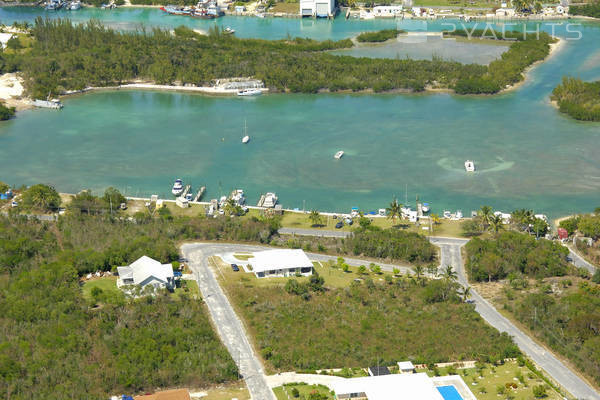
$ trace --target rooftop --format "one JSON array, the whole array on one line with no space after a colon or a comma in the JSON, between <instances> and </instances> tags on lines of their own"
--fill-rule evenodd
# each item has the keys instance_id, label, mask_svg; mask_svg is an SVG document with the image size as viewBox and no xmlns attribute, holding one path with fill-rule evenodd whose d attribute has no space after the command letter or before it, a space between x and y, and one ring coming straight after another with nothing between
<instances>
[{"instance_id":1,"label":"rooftop","mask_svg":"<svg viewBox=\"0 0 600 400\"><path fill-rule=\"evenodd\" d=\"M254 272L263 272L273 270L312 267L312 263L302 249L278 249L276 250L270 250L253 253L253 257L248 259L248 261L252 266Z\"/></svg>"},{"instance_id":2,"label":"rooftop","mask_svg":"<svg viewBox=\"0 0 600 400\"><path fill-rule=\"evenodd\" d=\"M338 397L355 393L365 393L369 400L394 400L400 398L404 400L445 400L435 386L431 378L424 373L418 373L416 374L395 374L354 378L336 381L332 384L332 388Z\"/></svg>"}]
</instances>

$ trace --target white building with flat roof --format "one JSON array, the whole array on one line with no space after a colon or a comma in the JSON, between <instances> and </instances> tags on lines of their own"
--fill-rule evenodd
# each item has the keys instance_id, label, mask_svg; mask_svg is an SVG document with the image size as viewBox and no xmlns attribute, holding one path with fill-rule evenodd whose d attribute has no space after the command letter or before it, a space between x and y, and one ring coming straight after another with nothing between
<instances>
[{"instance_id":1,"label":"white building with flat roof","mask_svg":"<svg viewBox=\"0 0 600 400\"><path fill-rule=\"evenodd\" d=\"M259 278L268 277L283 277L294 276L298 274L305 276L312 275L313 269L313 265L302 249L297 249L292 250L286 249L278 249L276 250L268 250L253 253L253 257L249 258L248 262L252 268L252 272Z\"/></svg>"},{"instance_id":2,"label":"white building with flat roof","mask_svg":"<svg viewBox=\"0 0 600 400\"><path fill-rule=\"evenodd\" d=\"M460 376L430 377L425 373L416 373L414 374L395 374L344 379L333 381L330 387L335 393L337 400L395 400L399 399L406 400L444 400L442 393L451 390L464 400L477 400Z\"/></svg>"},{"instance_id":3,"label":"white building with flat roof","mask_svg":"<svg viewBox=\"0 0 600 400\"><path fill-rule=\"evenodd\" d=\"M326 18L327 17L333 16L335 8L335 0L300 0L300 13L302 17L306 16Z\"/></svg>"}]
</instances>

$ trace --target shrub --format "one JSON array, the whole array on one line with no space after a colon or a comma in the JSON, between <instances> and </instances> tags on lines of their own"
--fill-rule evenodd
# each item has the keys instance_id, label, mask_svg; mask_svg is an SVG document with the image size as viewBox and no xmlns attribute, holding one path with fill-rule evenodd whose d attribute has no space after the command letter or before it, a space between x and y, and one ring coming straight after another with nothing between
<instances>
[{"instance_id":1,"label":"shrub","mask_svg":"<svg viewBox=\"0 0 600 400\"><path fill-rule=\"evenodd\" d=\"M533 391L533 395L537 398L543 398L547 396L546 390L546 386L544 385L537 385L532 388Z\"/></svg>"}]
</instances>

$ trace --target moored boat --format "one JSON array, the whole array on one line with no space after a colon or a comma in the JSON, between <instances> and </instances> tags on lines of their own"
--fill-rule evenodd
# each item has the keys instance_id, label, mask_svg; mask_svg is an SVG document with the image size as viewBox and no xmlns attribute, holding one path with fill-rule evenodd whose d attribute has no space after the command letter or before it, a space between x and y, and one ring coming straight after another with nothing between
<instances>
[{"instance_id":1,"label":"moored boat","mask_svg":"<svg viewBox=\"0 0 600 400\"><path fill-rule=\"evenodd\" d=\"M254 96L261 95L262 93L261 89L251 88L249 89L244 89L237 92L237 96Z\"/></svg>"},{"instance_id":2,"label":"moored boat","mask_svg":"<svg viewBox=\"0 0 600 400\"><path fill-rule=\"evenodd\" d=\"M422 205L422 209L423 213L428 213L430 211L430 207L428 203L423 203Z\"/></svg>"},{"instance_id":3,"label":"moored boat","mask_svg":"<svg viewBox=\"0 0 600 400\"><path fill-rule=\"evenodd\" d=\"M235 30L228 26L224 29L224 31L225 33L230 34L234 34L235 32Z\"/></svg>"},{"instance_id":4,"label":"moored boat","mask_svg":"<svg viewBox=\"0 0 600 400\"><path fill-rule=\"evenodd\" d=\"M172 190L172 194L175 196L179 196L183 193L184 189L182 180L180 179L176 179L173 185Z\"/></svg>"}]
</instances>

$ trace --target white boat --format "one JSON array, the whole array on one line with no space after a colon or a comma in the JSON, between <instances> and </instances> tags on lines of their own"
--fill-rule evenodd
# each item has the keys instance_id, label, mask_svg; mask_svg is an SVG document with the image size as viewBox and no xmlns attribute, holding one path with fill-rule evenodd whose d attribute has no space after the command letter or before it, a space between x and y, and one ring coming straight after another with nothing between
<instances>
[{"instance_id":1,"label":"white boat","mask_svg":"<svg viewBox=\"0 0 600 400\"><path fill-rule=\"evenodd\" d=\"M443 213L443 217L447 219L450 219L452 216L451 212L447 210L444 210Z\"/></svg>"},{"instance_id":2,"label":"white boat","mask_svg":"<svg viewBox=\"0 0 600 400\"><path fill-rule=\"evenodd\" d=\"M265 198L263 203L263 207L270 208L274 208L277 203L278 199L275 193L270 192L265 194Z\"/></svg>"},{"instance_id":3,"label":"white boat","mask_svg":"<svg viewBox=\"0 0 600 400\"><path fill-rule=\"evenodd\" d=\"M430 211L430 207L428 203L423 203L422 205L422 209L423 213L428 213Z\"/></svg>"},{"instance_id":4,"label":"white boat","mask_svg":"<svg viewBox=\"0 0 600 400\"><path fill-rule=\"evenodd\" d=\"M464 165L467 172L474 172L475 170L475 166L474 161L468 160L466 161L465 161Z\"/></svg>"},{"instance_id":5,"label":"white boat","mask_svg":"<svg viewBox=\"0 0 600 400\"><path fill-rule=\"evenodd\" d=\"M242 139L242 143L245 144L249 142L250 141L250 137L251 136L247 135L247 131L246 120L244 122L244 135L245 135Z\"/></svg>"},{"instance_id":6,"label":"white boat","mask_svg":"<svg viewBox=\"0 0 600 400\"><path fill-rule=\"evenodd\" d=\"M246 200L243 189L238 189L233 191L232 191L230 196L232 200L236 203L234 204L241 206L245 204Z\"/></svg>"},{"instance_id":7,"label":"white boat","mask_svg":"<svg viewBox=\"0 0 600 400\"><path fill-rule=\"evenodd\" d=\"M262 93L261 89L251 88L249 89L244 89L237 92L237 96L254 96L261 95Z\"/></svg>"},{"instance_id":8,"label":"white boat","mask_svg":"<svg viewBox=\"0 0 600 400\"><path fill-rule=\"evenodd\" d=\"M224 29L224 31L225 33L230 34L234 34L235 32L235 30L228 26Z\"/></svg>"},{"instance_id":9,"label":"white boat","mask_svg":"<svg viewBox=\"0 0 600 400\"><path fill-rule=\"evenodd\" d=\"M456 219L458 220L463 218L463 214L461 210L457 210L455 216Z\"/></svg>"},{"instance_id":10,"label":"white boat","mask_svg":"<svg viewBox=\"0 0 600 400\"><path fill-rule=\"evenodd\" d=\"M344 153L344 151L338 151L334 156L335 159L341 159L343 157Z\"/></svg>"},{"instance_id":11,"label":"white boat","mask_svg":"<svg viewBox=\"0 0 600 400\"><path fill-rule=\"evenodd\" d=\"M75 1L71 2L68 8L68 10L79 10L81 7L81 2L79 1Z\"/></svg>"},{"instance_id":12,"label":"white boat","mask_svg":"<svg viewBox=\"0 0 600 400\"><path fill-rule=\"evenodd\" d=\"M173 185L172 190L172 194L178 197L179 196L183 193L184 189L182 180L180 179L176 179Z\"/></svg>"}]
</instances>

